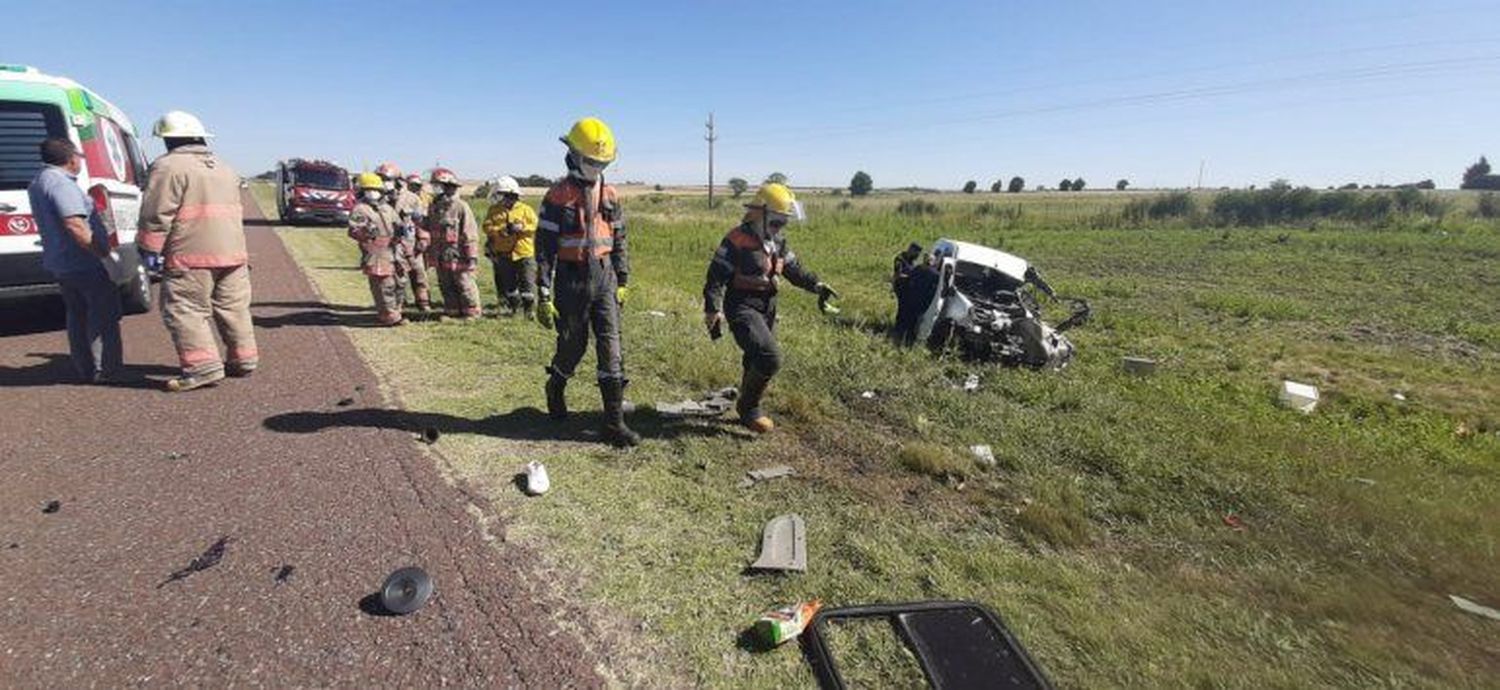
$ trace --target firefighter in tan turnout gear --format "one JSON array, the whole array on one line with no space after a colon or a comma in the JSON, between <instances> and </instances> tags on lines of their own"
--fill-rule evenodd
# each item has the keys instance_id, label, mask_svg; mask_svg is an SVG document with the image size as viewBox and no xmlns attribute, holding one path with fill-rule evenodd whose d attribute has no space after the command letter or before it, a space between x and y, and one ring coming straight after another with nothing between
<instances>
[{"instance_id":1,"label":"firefighter in tan turnout gear","mask_svg":"<svg viewBox=\"0 0 1500 690\"><path fill-rule=\"evenodd\" d=\"M605 123L592 117L579 120L562 140L569 150L565 160L569 173L551 187L543 199L537 235L537 257L540 300L536 313L542 326L557 328L556 348L545 389L549 415L556 420L566 418L565 386L586 352L590 329L594 335L597 360L597 377L605 412L604 439L618 446L635 446L641 438L625 424L624 377L619 323L620 309L626 298L629 263L624 217L614 188L603 181L603 171L617 156L614 136Z\"/></svg>"},{"instance_id":2,"label":"firefighter in tan turnout gear","mask_svg":"<svg viewBox=\"0 0 1500 690\"><path fill-rule=\"evenodd\" d=\"M475 276L478 266L482 234L477 219L472 210L459 196L459 180L453 172L444 168L432 170L431 181L438 189L429 206L426 221L427 231L431 238L426 254L428 261L436 267L445 315L469 321L481 316L481 303Z\"/></svg>"},{"instance_id":3,"label":"firefighter in tan turnout gear","mask_svg":"<svg viewBox=\"0 0 1500 690\"><path fill-rule=\"evenodd\" d=\"M405 276L408 264L405 250L398 241L400 221L396 211L386 200L387 192L382 177L373 173L361 173L357 185L360 197L350 215L348 233L351 238L358 242L361 250L361 269L368 279L379 323L386 326L395 326L404 324L402 310L405 294Z\"/></svg>"},{"instance_id":4,"label":"firefighter in tan turnout gear","mask_svg":"<svg viewBox=\"0 0 1500 690\"><path fill-rule=\"evenodd\" d=\"M429 285L421 256L427 245L426 233L421 228L425 213L420 196L409 185L420 189L421 183L420 177L416 175L403 179L401 171L393 163L387 162L377 166L376 173L383 181L386 194L385 203L396 212L398 221L396 241L404 256L408 267L404 282L411 284L415 306L424 313L430 310Z\"/></svg>"},{"instance_id":5,"label":"firefighter in tan turnout gear","mask_svg":"<svg viewBox=\"0 0 1500 690\"><path fill-rule=\"evenodd\" d=\"M160 295L164 324L170 333L181 363L181 376L166 383L169 391L184 391L214 383L229 376L248 376L259 363L250 310L251 282L243 223L239 175L210 151L205 142L211 136L195 116L176 110L162 116L155 124L154 134L164 140L167 152L151 164L138 226L137 246L144 254L159 254L164 267ZM215 337L216 330L228 352L222 359Z\"/></svg>"},{"instance_id":6,"label":"firefighter in tan turnout gear","mask_svg":"<svg viewBox=\"0 0 1500 690\"><path fill-rule=\"evenodd\" d=\"M704 289L705 326L716 339L726 321L742 353L743 380L735 405L742 423L757 433L773 431L774 423L761 407L761 400L771 380L781 368L782 354L775 336L779 279L784 276L793 285L818 295L820 308L834 312L828 302L838 294L803 265L788 247L783 231L786 225L804 218L801 207L790 190L782 184L770 183L761 187L750 203L741 224L732 229L721 242L708 267Z\"/></svg>"}]
</instances>

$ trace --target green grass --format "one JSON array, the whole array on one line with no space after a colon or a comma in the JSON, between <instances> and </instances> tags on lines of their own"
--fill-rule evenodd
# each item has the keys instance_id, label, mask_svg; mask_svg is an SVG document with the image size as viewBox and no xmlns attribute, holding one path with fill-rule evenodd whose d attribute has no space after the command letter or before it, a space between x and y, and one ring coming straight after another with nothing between
<instances>
[{"instance_id":1,"label":"green grass","mask_svg":"<svg viewBox=\"0 0 1500 690\"><path fill-rule=\"evenodd\" d=\"M605 627L610 671L621 682L754 687L812 684L812 677L794 648L759 654L738 648L736 639L762 609L816 596L837 605L937 598L977 599L999 612L1060 686L1485 686L1500 673L1492 623L1451 607L1449 592L1499 605L1500 412L1500 300L1484 297L1500 284L1500 232L1462 217L1373 231L1344 227L1212 230L1114 227L1093 222L1126 195L1041 195L1009 195L931 196L938 213L898 214L899 196L809 198L811 222L792 228L791 246L845 296L837 320L818 315L811 295L786 293L779 330L787 360L768 397L779 431L758 439L728 424L667 422L642 411L631 420L649 439L636 452L618 453L591 442L599 404L594 387L581 379L568 392L579 418L558 428L540 420L542 369L552 352L552 335L527 322L424 323L397 330L350 328L357 345L410 408L450 426L439 447L451 473L486 490L507 522L508 540L541 553L566 595L594 613L585 632ZM890 321L889 258L913 239L927 246L940 235L983 242L1030 258L1061 292L1090 299L1097 319L1073 333L1081 355L1065 372L1042 373L973 365L891 348L877 331ZM700 199L651 194L626 199L635 269L624 325L630 398L643 402L684 397L738 380L739 353L728 339L711 343L700 328L701 280L709 255L737 214L733 204L708 212ZM338 231L296 229L281 234L331 304L368 306L352 243ZM795 510L809 528L810 571L789 577L745 575L766 519ZM1325 400L1311 417L1278 408L1274 390L1283 377L1319 384ZM546 497L527 500L509 482L521 464L536 457L548 462L555 488ZM781 462L796 467L798 476L738 489L744 471ZM1159 359L1157 375L1133 378L1118 367L1124 354ZM966 454L970 444L991 444L999 466L983 471ZM971 372L982 376L977 393L954 389ZM965 480L943 479L947 461L963 466ZM1467 438L1453 433L1460 423L1491 430ZM487 271L480 280L488 304L495 299Z\"/></svg>"}]
</instances>

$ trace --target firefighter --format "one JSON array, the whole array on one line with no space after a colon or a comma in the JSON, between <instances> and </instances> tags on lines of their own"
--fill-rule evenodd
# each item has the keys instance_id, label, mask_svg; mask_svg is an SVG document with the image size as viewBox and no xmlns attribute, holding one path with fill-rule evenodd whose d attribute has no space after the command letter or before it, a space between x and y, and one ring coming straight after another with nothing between
<instances>
[{"instance_id":1,"label":"firefighter","mask_svg":"<svg viewBox=\"0 0 1500 690\"><path fill-rule=\"evenodd\" d=\"M541 326L557 330L556 348L545 387L548 412L553 419L566 419L565 387L587 350L589 331L593 331L597 360L597 378L605 412L604 439L620 447L635 446L641 438L625 424L624 377L619 323L620 309L626 299L629 264L627 239L622 211L614 188L604 182L603 171L616 157L616 142L606 123L591 117L577 121L561 141L569 148L564 160L569 173L553 185L543 199L539 223L537 261L540 299L536 313Z\"/></svg>"},{"instance_id":2,"label":"firefighter","mask_svg":"<svg viewBox=\"0 0 1500 690\"><path fill-rule=\"evenodd\" d=\"M790 190L782 184L768 183L760 188L750 203L741 224L729 231L718 247L709 265L704 288L705 325L713 337L717 337L726 321L742 353L743 379L735 407L741 422L752 431L763 434L774 429L774 423L759 405L768 385L782 365L782 355L775 337L778 283L781 275L796 286L818 295L820 309L831 310L827 302L838 294L803 265L787 245L783 230L788 223L804 218L801 207Z\"/></svg>"},{"instance_id":3,"label":"firefighter","mask_svg":"<svg viewBox=\"0 0 1500 690\"><path fill-rule=\"evenodd\" d=\"M480 228L472 209L459 197L460 182L453 172L443 167L432 170L431 183L440 190L432 199L426 218L426 228L431 240L426 252L427 261L436 267L445 315L468 321L476 319L481 315L481 305L474 273L478 268Z\"/></svg>"},{"instance_id":4,"label":"firefighter","mask_svg":"<svg viewBox=\"0 0 1500 690\"><path fill-rule=\"evenodd\" d=\"M168 391L186 391L214 383L228 376L248 377L258 366L258 354L250 311L251 281L242 216L240 181L236 172L211 152L206 143L211 136L196 117L180 110L166 113L155 124L153 134L163 139L167 152L152 163L139 216L137 245L147 262L161 261L164 267L160 293L163 321L172 338L181 366L181 375L166 382ZM215 330L226 346L227 356L222 360L215 338Z\"/></svg>"},{"instance_id":5,"label":"firefighter","mask_svg":"<svg viewBox=\"0 0 1500 690\"><path fill-rule=\"evenodd\" d=\"M428 243L427 233L421 228L425 214L424 205L418 193L421 188L421 177L415 174L403 179L400 171L393 163L384 163L375 170L385 183L386 196L385 201L397 215L397 242L403 252L407 267L403 283L410 283L415 305L423 314L430 311L429 285L425 265L421 257Z\"/></svg>"},{"instance_id":6,"label":"firefighter","mask_svg":"<svg viewBox=\"0 0 1500 690\"><path fill-rule=\"evenodd\" d=\"M497 293L504 302L507 315L522 314L529 318L535 309L537 272L534 247L534 240L538 219L535 211L520 199L520 186L514 178L505 175L490 185L491 204L482 227L488 239L486 252L493 264Z\"/></svg>"},{"instance_id":7,"label":"firefighter","mask_svg":"<svg viewBox=\"0 0 1500 690\"><path fill-rule=\"evenodd\" d=\"M397 239L401 221L395 209L385 200L388 195L386 181L377 173L362 173L356 178L360 198L350 215L348 233L351 238L358 242L361 250L361 270L367 276L380 325L397 326L404 324L402 310L405 294L404 275L408 266L406 251Z\"/></svg>"}]
</instances>

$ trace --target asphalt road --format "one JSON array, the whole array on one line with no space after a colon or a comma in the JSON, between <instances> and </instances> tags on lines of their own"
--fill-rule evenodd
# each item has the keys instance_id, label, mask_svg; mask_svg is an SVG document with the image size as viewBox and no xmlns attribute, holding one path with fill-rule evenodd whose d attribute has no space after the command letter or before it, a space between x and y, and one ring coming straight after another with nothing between
<instances>
[{"instance_id":1,"label":"asphalt road","mask_svg":"<svg viewBox=\"0 0 1500 690\"><path fill-rule=\"evenodd\" d=\"M319 299L249 197L245 199L261 369L253 377L179 395L162 392L159 382L175 372L175 357L157 312L127 318L123 329L131 383L108 388L70 384L59 301L0 308L0 616L0 687L160 686L164 685L572 687L601 685L585 647L551 622L551 606L517 574L532 566L527 553L503 543L503 525L477 520L465 492L448 484L408 430L339 425L295 435L268 429L263 420L278 415L393 406L336 321L317 317ZM427 608L405 617L384 615L373 596L387 572L417 564L434 576L437 594Z\"/></svg>"}]
</instances>

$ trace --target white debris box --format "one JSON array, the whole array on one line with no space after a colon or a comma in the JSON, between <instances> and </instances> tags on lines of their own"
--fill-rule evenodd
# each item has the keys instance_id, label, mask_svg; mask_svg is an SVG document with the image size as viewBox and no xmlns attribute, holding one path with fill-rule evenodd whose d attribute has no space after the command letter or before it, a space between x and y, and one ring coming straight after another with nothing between
<instances>
[{"instance_id":1,"label":"white debris box","mask_svg":"<svg viewBox=\"0 0 1500 690\"><path fill-rule=\"evenodd\" d=\"M1315 386L1291 381L1284 380L1280 391L1279 400L1285 406L1299 411L1305 414L1313 412L1319 401L1319 391Z\"/></svg>"}]
</instances>

